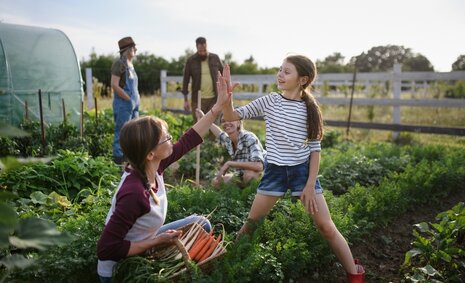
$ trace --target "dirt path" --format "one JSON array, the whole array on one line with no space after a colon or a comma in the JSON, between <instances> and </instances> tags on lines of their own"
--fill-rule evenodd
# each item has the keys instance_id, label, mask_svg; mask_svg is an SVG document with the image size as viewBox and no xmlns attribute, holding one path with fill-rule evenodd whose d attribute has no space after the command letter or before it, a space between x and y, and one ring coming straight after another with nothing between
<instances>
[{"instance_id":1,"label":"dirt path","mask_svg":"<svg viewBox=\"0 0 465 283\"><path fill-rule=\"evenodd\" d=\"M355 257L358 258L366 269L366 282L398 283L402 281L403 275L399 271L404 260L405 254L411 247L413 225L422 222L436 222L435 216L439 213L450 209L458 203L465 201L465 187L462 191L453 193L442 199L438 199L436 204L421 205L409 211L385 227L383 227L366 237L363 241L351 244L351 249ZM346 275L339 263L336 264L330 268L338 274L336 280L325 280L312 278L316 274L305 275L296 282L301 283L319 283L323 282L342 283L347 282Z\"/></svg>"},{"instance_id":2,"label":"dirt path","mask_svg":"<svg viewBox=\"0 0 465 283\"><path fill-rule=\"evenodd\" d=\"M409 211L402 216L385 227L378 230L364 241L360 243L354 244L352 250L354 255L360 259L367 271L367 282L400 282L403 277L399 272L400 267L404 260L405 253L412 248L410 244L413 239L412 233L413 225L422 222L436 222L435 217L439 213L450 209L458 203L465 200L465 188L460 192L452 194L443 199L438 200L437 204L433 204L423 205Z\"/></svg>"}]
</instances>

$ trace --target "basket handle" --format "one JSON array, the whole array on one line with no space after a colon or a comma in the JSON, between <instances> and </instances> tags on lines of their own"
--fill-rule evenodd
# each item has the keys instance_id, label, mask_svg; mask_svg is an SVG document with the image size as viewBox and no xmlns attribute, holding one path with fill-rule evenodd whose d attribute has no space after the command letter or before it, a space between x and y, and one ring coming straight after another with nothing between
<instances>
[{"instance_id":1,"label":"basket handle","mask_svg":"<svg viewBox=\"0 0 465 283\"><path fill-rule=\"evenodd\" d=\"M191 261L191 259L184 245L177 236L173 241L174 241L174 243L180 252L181 254L186 267L188 270L192 270Z\"/></svg>"}]
</instances>

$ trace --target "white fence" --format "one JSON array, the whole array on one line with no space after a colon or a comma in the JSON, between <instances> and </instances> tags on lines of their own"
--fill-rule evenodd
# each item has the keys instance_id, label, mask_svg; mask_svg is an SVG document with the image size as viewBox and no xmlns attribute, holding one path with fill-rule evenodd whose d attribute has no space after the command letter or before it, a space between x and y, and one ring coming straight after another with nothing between
<instances>
[{"instance_id":1,"label":"white fence","mask_svg":"<svg viewBox=\"0 0 465 283\"><path fill-rule=\"evenodd\" d=\"M368 105L393 106L392 115L393 119L392 124L366 123L341 121L325 121L326 125L344 127L350 122L350 126L355 127L397 131L411 131L429 133L461 135L465 135L465 128L454 128L408 125L400 125L401 117L400 106L427 107L465 108L465 99L423 99L415 98L401 99L402 89L408 89L410 94L418 94L421 90L425 91L433 81L450 81L465 80L465 71L459 71L443 73L439 72L401 72L401 64L395 64L392 72L367 73L353 73L337 73L319 74L314 84L315 90L314 95L320 105L350 105L352 100L352 105ZM266 87L276 83L276 75L233 75L231 79L244 85L254 85L255 92L234 92L234 100L252 100L267 94ZM323 95L324 88L346 86L350 92L352 85L366 94L372 85L389 85L391 97L387 98L370 98L358 95L352 99L346 95L345 97L334 93ZM167 72L162 69L161 79L162 110L178 112L182 112L182 109L171 109L166 106L167 97L183 99L182 94L178 91L167 92L171 83L173 89L182 84L182 76L167 76Z\"/></svg>"}]
</instances>

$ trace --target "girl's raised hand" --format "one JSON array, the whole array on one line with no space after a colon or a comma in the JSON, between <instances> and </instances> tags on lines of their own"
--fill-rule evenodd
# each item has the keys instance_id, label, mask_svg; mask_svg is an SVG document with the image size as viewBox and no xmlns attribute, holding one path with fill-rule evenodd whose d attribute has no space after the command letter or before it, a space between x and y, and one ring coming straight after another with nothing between
<instances>
[{"instance_id":1,"label":"girl's raised hand","mask_svg":"<svg viewBox=\"0 0 465 283\"><path fill-rule=\"evenodd\" d=\"M235 88L241 84L236 82L234 84L231 79L230 66L227 64L225 64L223 70L223 77L225 78L228 88L228 93L231 95Z\"/></svg>"},{"instance_id":2,"label":"girl's raised hand","mask_svg":"<svg viewBox=\"0 0 465 283\"><path fill-rule=\"evenodd\" d=\"M226 78L218 71L218 78L216 83L217 85L218 92L217 103L219 103L223 107L228 104L227 103L231 101L231 95L233 94L228 92L228 87Z\"/></svg>"}]
</instances>

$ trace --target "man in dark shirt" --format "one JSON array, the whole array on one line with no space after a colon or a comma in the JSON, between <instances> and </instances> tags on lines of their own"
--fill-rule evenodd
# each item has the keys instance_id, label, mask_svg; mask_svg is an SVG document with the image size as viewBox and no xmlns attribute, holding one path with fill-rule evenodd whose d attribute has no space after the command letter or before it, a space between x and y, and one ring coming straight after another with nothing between
<instances>
[{"instance_id":1,"label":"man in dark shirt","mask_svg":"<svg viewBox=\"0 0 465 283\"><path fill-rule=\"evenodd\" d=\"M218 55L207 51L207 43L205 37L198 37L196 40L196 44L197 52L187 59L184 69L182 92L184 96L184 109L187 111L192 111L194 121L196 121L195 109L197 108L198 93L201 91L201 109L205 114L209 111L216 101L217 93L216 83L217 79L218 71L223 72L223 65ZM188 85L192 77L191 88L191 103L189 103L188 96Z\"/></svg>"}]
</instances>

